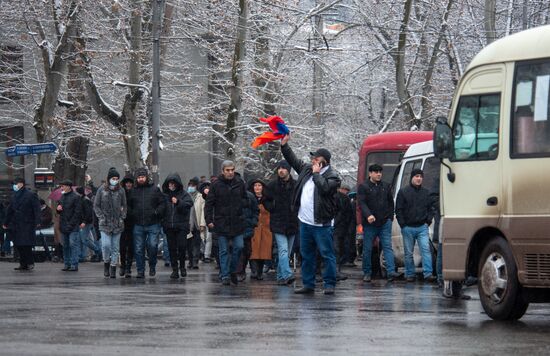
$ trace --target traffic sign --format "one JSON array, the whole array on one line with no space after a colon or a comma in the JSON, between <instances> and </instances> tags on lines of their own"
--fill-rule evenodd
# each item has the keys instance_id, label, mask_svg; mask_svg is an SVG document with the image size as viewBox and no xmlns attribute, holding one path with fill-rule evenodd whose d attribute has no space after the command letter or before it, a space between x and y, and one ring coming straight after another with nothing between
<instances>
[{"instance_id":1,"label":"traffic sign","mask_svg":"<svg viewBox=\"0 0 550 356\"><path fill-rule=\"evenodd\" d=\"M9 147L5 152L8 157L12 157L19 156L34 154L52 153L57 150L57 146L54 143L50 142L49 143L29 144L18 144L14 146Z\"/></svg>"}]
</instances>

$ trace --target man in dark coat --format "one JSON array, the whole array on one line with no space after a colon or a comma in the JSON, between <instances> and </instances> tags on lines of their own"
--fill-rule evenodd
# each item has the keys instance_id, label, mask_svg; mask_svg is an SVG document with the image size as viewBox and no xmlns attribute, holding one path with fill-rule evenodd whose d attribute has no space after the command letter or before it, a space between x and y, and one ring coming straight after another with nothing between
<instances>
[{"instance_id":1,"label":"man in dark coat","mask_svg":"<svg viewBox=\"0 0 550 356\"><path fill-rule=\"evenodd\" d=\"M79 195L72 190L72 181L68 180L64 180L60 184L62 191L62 196L56 209L60 216L60 221L59 226L62 237L63 248L64 266L63 271L78 271L80 248L81 241L80 238L80 225L82 221L82 204Z\"/></svg>"},{"instance_id":2,"label":"man in dark coat","mask_svg":"<svg viewBox=\"0 0 550 356\"><path fill-rule=\"evenodd\" d=\"M185 261L187 242L187 235L190 229L190 212L193 205L193 201L189 193L183 189L181 178L178 173L172 173L167 176L162 186L162 191L165 195L166 205L163 222L163 229L168 241L168 245L170 258L170 262L173 271L169 278L176 279L187 276ZM178 262L179 264L179 272L178 269Z\"/></svg>"},{"instance_id":3,"label":"man in dark coat","mask_svg":"<svg viewBox=\"0 0 550 356\"><path fill-rule=\"evenodd\" d=\"M276 241L278 254L277 275L277 280L279 285L291 284L296 280L290 267L289 258L298 229L298 223L297 212L293 210L291 206L292 196L296 183L290 174L291 168L289 163L285 160L281 160L277 165L276 169L277 177L268 183L265 193L264 204L266 208L270 213L270 228Z\"/></svg>"},{"instance_id":4,"label":"man in dark coat","mask_svg":"<svg viewBox=\"0 0 550 356\"><path fill-rule=\"evenodd\" d=\"M134 224L128 213L124 222L124 230L121 235L120 242L120 258L121 262L120 269L120 276L125 276L125 278L131 278L131 267L133 260L134 255L133 248L133 228ZM120 182L121 187L125 190L126 197L130 197L130 192L134 186L134 178L132 174L128 173Z\"/></svg>"},{"instance_id":5,"label":"man in dark coat","mask_svg":"<svg viewBox=\"0 0 550 356\"><path fill-rule=\"evenodd\" d=\"M153 185L149 180L148 173L145 168L138 168L135 173L136 180L136 184L135 188L131 190L128 199L128 207L129 215L134 223L133 235L134 241L134 251L136 262L137 274L137 278L144 278L145 262L145 250L147 247L149 266L149 276L153 278L156 274L156 270L159 236L161 228L160 222L164 215L165 207L165 198L159 188Z\"/></svg>"},{"instance_id":6,"label":"man in dark coat","mask_svg":"<svg viewBox=\"0 0 550 356\"><path fill-rule=\"evenodd\" d=\"M222 164L222 173L212 184L205 205L205 218L208 228L218 235L220 266L220 274L223 285L230 285L230 279L232 284L238 284L238 280L236 272L244 243L243 236L246 226L244 212L248 202L245 184L241 177L235 171L235 164L231 161L224 161ZM229 258L229 243L232 242L232 249L231 258Z\"/></svg>"},{"instance_id":7,"label":"man in dark coat","mask_svg":"<svg viewBox=\"0 0 550 356\"><path fill-rule=\"evenodd\" d=\"M349 260L349 248L347 245L349 239L350 227L351 223L355 227L355 212L352 208L351 201L348 195L350 189L348 185L343 185L338 191L337 196L336 194L338 211L334 220L334 232L335 248L337 252L337 259L338 271L341 271L341 267Z\"/></svg>"},{"instance_id":8,"label":"man in dark coat","mask_svg":"<svg viewBox=\"0 0 550 356\"><path fill-rule=\"evenodd\" d=\"M11 200L7 210L5 222L3 228L10 231L14 245L18 252L20 257L20 265L14 270L26 271L34 269L34 262L32 250L35 244L36 236L36 229L40 224L41 215L39 199L36 194L27 189L23 178L16 178L13 183L14 194Z\"/></svg>"},{"instance_id":9,"label":"man in dark coat","mask_svg":"<svg viewBox=\"0 0 550 356\"><path fill-rule=\"evenodd\" d=\"M300 222L300 250L302 257L302 272L303 288L296 290L296 294L314 294L316 263L316 253L318 248L324 264L323 274L324 288L324 294L330 295L334 294L337 274L331 223L336 213L335 194L341 182L339 175L330 167L331 153L326 149L322 148L310 153L311 162L307 163L297 158L288 144L290 136L286 135L281 142L281 150L284 157L299 175L297 180L292 202L293 209L298 212L298 218Z\"/></svg>"},{"instance_id":10,"label":"man in dark coat","mask_svg":"<svg viewBox=\"0 0 550 356\"><path fill-rule=\"evenodd\" d=\"M414 282L416 274L413 256L414 246L415 242L418 242L422 260L423 275L425 281L432 282L437 279L433 275L432 260L429 237L429 226L432 222L434 215L433 200L428 189L422 187L424 173L421 169L413 169L411 173L410 184L401 189L398 193L396 200L396 206L395 211L397 220L401 229L403 239L405 271L405 277L408 282Z\"/></svg>"}]
</instances>

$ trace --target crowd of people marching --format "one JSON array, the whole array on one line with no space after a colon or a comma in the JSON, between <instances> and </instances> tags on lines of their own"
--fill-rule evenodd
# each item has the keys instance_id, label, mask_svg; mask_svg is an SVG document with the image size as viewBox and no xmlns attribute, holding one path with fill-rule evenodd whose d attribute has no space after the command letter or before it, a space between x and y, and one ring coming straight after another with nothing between
<instances>
[{"instance_id":1,"label":"crowd of people marching","mask_svg":"<svg viewBox=\"0 0 550 356\"><path fill-rule=\"evenodd\" d=\"M295 280L292 264L300 264L303 287L294 291L300 294L314 293L317 274L322 274L324 294L333 294L337 280L345 278L340 272L342 266L353 263L356 258L356 208L360 211L364 235L362 254L363 282L370 283L373 274L372 253L373 239L379 237L386 265L388 282L402 277L395 267L391 233L392 222L395 216L402 230L406 281L413 282L416 277L413 255L415 241L421 251L424 280L431 282L437 278L433 276L428 230L436 211L436 200L422 185L423 171L413 170L409 184L399 192L395 206L390 186L382 181L382 166L375 164L369 166L369 178L357 188L357 196L345 185L331 165L331 153L323 147L312 153L309 163L298 159L288 143L290 136L286 135L281 141L281 150L285 159L277 163L273 180L251 179L246 183L236 171L233 161L223 161L219 176L193 178L185 185L178 173L169 174L159 188L153 184L146 169L140 168L123 176L114 168L109 169L102 184L97 189L89 179L87 186L74 188L70 180L59 181L60 193L51 208L34 193L27 189L23 178L16 178L13 183L13 195L7 208L1 210L2 228L17 250L20 265L15 270L28 271L34 269L33 248L37 229L55 225L61 237L53 258L64 262L63 272L76 272L90 249L93 253L91 260L104 263L104 278L116 278L117 274L131 279L135 260L136 278L145 278L147 264L149 277L156 276L159 239L163 239L164 264L172 268L171 279L186 278L188 269L199 269L199 259L204 263L216 262L222 285L236 285L245 279L249 267L251 279L262 280L265 271L275 269L278 285L292 285ZM2 254L11 245L2 243Z\"/></svg>"}]
</instances>

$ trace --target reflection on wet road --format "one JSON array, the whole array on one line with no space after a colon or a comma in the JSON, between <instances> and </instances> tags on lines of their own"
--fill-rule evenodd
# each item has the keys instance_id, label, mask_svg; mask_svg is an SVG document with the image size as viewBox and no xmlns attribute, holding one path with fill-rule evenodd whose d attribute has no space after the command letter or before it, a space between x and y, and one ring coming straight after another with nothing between
<instances>
[{"instance_id":1,"label":"reflection on wet road","mask_svg":"<svg viewBox=\"0 0 550 356\"><path fill-rule=\"evenodd\" d=\"M13 263L1 262L0 267L0 298L3 310L0 319L0 355L26 355L49 354L63 355L124 353L129 354L222 354L307 354L417 354L548 354L550 348L547 341L550 330L550 312L547 306L532 304L521 322L511 323L492 322L483 312L475 289L469 289L472 301L458 301L441 298L439 290L430 285L396 282L389 284L379 280L366 285L361 282L359 269L347 270L353 277L338 284L336 296L325 296L319 291L313 296L294 295L291 287L277 286L271 274L263 281L247 281L237 286L224 287L219 284L213 265L201 265L201 269L190 271L186 280L174 281L169 279L170 268L160 267L155 279L103 279L101 264L85 263L77 273L60 272L60 264L38 263L34 272L15 272Z\"/></svg>"}]
</instances>

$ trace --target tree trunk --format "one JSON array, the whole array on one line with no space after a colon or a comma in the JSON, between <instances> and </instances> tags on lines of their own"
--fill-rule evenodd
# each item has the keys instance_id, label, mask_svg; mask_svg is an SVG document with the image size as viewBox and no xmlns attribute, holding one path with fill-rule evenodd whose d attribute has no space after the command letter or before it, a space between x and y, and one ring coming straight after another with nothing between
<instances>
[{"instance_id":1,"label":"tree trunk","mask_svg":"<svg viewBox=\"0 0 550 356\"><path fill-rule=\"evenodd\" d=\"M225 151L225 155L227 159L234 159L235 155L235 144L237 137L236 127L239 117L242 101L243 61L246 54L246 49L245 44L247 32L248 20L248 0L239 0L239 14L237 32L237 38L234 52L231 78L232 82L232 86L230 89L230 102L224 135L227 141L227 147Z\"/></svg>"},{"instance_id":2,"label":"tree trunk","mask_svg":"<svg viewBox=\"0 0 550 356\"><path fill-rule=\"evenodd\" d=\"M484 26L486 34L486 43L487 45L493 42L496 38L496 0L485 0L484 17Z\"/></svg>"}]
</instances>

